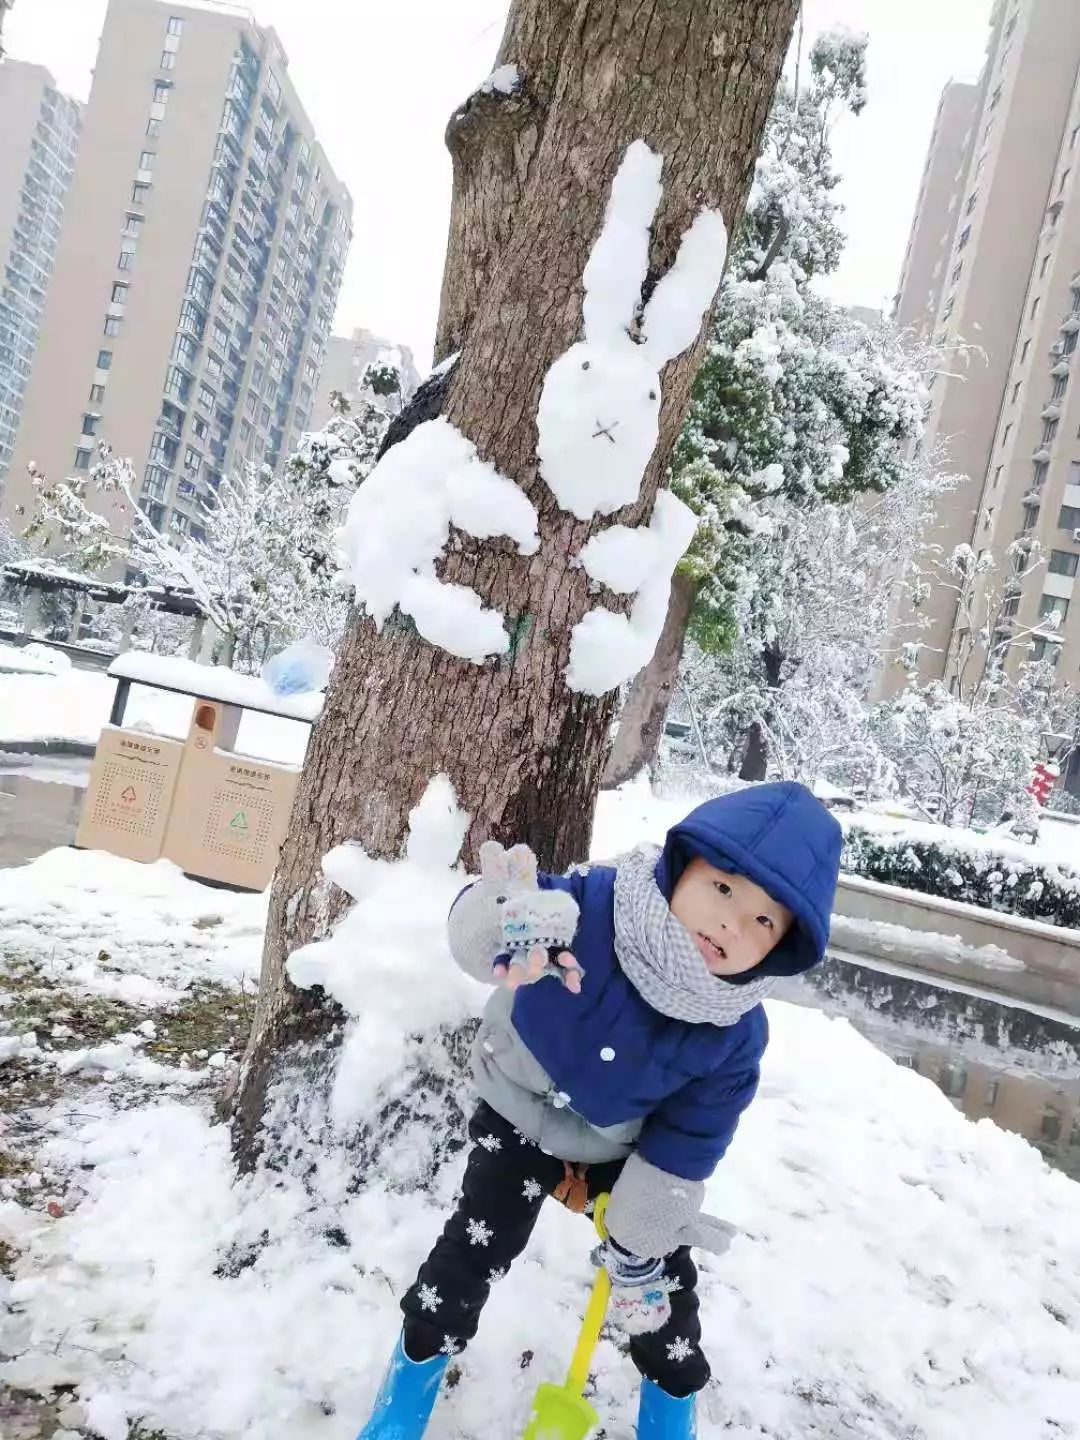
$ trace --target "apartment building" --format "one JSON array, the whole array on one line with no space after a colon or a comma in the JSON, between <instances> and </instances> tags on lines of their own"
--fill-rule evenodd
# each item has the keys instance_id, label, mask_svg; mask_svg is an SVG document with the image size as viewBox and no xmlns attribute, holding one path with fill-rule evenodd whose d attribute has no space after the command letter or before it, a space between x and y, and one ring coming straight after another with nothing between
<instances>
[{"instance_id":1,"label":"apartment building","mask_svg":"<svg viewBox=\"0 0 1080 1440\"><path fill-rule=\"evenodd\" d=\"M12 456L57 247L65 199L71 181L81 121L81 106L57 91L52 75L43 67L7 59L0 62L0 264L0 492Z\"/></svg>"},{"instance_id":2,"label":"apartment building","mask_svg":"<svg viewBox=\"0 0 1080 1440\"><path fill-rule=\"evenodd\" d=\"M955 217L969 162L969 143L980 89L975 85L952 82L945 87L940 100L923 173L915 215L906 250L895 309L895 323L925 340L933 331L948 272L945 267L953 237Z\"/></svg>"},{"instance_id":3,"label":"apartment building","mask_svg":"<svg viewBox=\"0 0 1080 1440\"><path fill-rule=\"evenodd\" d=\"M401 390L397 395L375 396L377 402L390 414L398 414L418 386L420 377L410 347L395 344L359 326L350 336L331 336L328 342L325 359L312 410L312 427L318 429L331 417L330 396L332 392L339 392L354 405L363 398L371 398L365 387L365 377L369 368L383 365L395 367L401 377Z\"/></svg>"},{"instance_id":4,"label":"apartment building","mask_svg":"<svg viewBox=\"0 0 1080 1440\"><path fill-rule=\"evenodd\" d=\"M1049 373L1062 356L1049 357L1050 345L1065 341L1054 329L1069 310L1070 256L1080 262L1080 225L1071 230L1072 167L1080 44L1080 6L1073 0L998 0L993 9L985 63L973 93L950 86L944 95L907 255L896 314L948 352L937 374L931 375L925 446L945 448L949 470L969 478L940 503L932 539L947 554L958 544L1002 548L1024 524L1018 499L1031 488L1032 456L1042 446L1043 411L1063 378ZM940 586L924 600L918 680L946 679L957 626L955 595ZM882 679L885 695L901 687L906 678L895 666ZM1064 505L1061 475L1045 494ZM1055 567L1076 566L1066 557L1052 562Z\"/></svg>"},{"instance_id":5,"label":"apartment building","mask_svg":"<svg viewBox=\"0 0 1080 1440\"><path fill-rule=\"evenodd\" d=\"M92 467L99 437L135 462L139 505L157 527L175 536L204 534L206 507L223 476L246 462L276 465L308 426L351 235L351 198L329 163L290 79L285 54L273 29L258 26L248 8L219 0L109 0L81 142L19 434L0 511L25 523L34 505L26 465L33 460L51 479Z\"/></svg>"}]
</instances>

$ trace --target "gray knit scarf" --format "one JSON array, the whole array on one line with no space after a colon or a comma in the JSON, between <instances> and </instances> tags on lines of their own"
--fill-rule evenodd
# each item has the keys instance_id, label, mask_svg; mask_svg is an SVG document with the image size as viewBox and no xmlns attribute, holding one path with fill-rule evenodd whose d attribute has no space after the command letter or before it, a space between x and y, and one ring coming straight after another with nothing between
<instances>
[{"instance_id":1,"label":"gray knit scarf","mask_svg":"<svg viewBox=\"0 0 1080 1440\"><path fill-rule=\"evenodd\" d=\"M615 948L622 969L646 1002L664 1015L683 1021L730 1027L768 995L777 983L774 975L737 986L711 974L691 934L672 913L655 879L655 866L661 851L658 846L644 845L617 860L614 899Z\"/></svg>"}]
</instances>

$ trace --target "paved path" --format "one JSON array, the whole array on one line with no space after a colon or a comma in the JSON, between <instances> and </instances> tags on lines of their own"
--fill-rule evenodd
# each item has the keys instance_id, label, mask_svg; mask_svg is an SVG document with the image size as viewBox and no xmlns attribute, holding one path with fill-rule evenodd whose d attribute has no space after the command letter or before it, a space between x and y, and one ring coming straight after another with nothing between
<instances>
[{"instance_id":1,"label":"paved path","mask_svg":"<svg viewBox=\"0 0 1080 1440\"><path fill-rule=\"evenodd\" d=\"M71 843L74 838L85 792L85 785L89 772L89 762L73 758L26 757L22 759L0 759L0 868L21 865L50 849Z\"/></svg>"}]
</instances>

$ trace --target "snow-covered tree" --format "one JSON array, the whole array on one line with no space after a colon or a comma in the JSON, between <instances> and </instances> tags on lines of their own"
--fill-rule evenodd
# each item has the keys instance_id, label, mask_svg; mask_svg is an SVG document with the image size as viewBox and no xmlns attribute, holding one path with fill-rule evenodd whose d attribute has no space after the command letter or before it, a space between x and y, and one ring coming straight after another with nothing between
<instances>
[{"instance_id":1,"label":"snow-covered tree","mask_svg":"<svg viewBox=\"0 0 1080 1440\"><path fill-rule=\"evenodd\" d=\"M786 81L777 94L746 215L715 317L712 340L695 385L692 408L672 461L672 488L702 519L694 543L674 577L667 630L652 662L634 679L604 781L618 784L654 755L687 632L709 653L745 644L765 679L772 664L766 650L768 621L757 634L745 634L736 598L745 592L753 569L768 560L760 522L779 496L804 515L821 502L841 502L866 492L883 492L903 477L907 444L921 433L925 353L913 353L907 339L885 324L868 328L810 290L811 279L835 268L842 250L830 137L839 115L863 108L866 36L829 31L811 47L808 82ZM752 737L747 775L761 775L761 734ZM771 518L762 522L770 534L782 538L789 528Z\"/></svg>"},{"instance_id":2,"label":"snow-covered tree","mask_svg":"<svg viewBox=\"0 0 1080 1440\"><path fill-rule=\"evenodd\" d=\"M798 0L706 0L655 7L647 24L630 23L619 0L513 0L497 62L499 83L481 86L450 121L455 185L439 333L458 351L434 412L420 410L354 497L346 532L351 572L363 609L351 616L312 744L275 881L257 1018L246 1058L234 1129L241 1154L250 1156L258 1143L269 1085L289 1074L294 1095L325 1078L342 1018L327 997L290 986L283 960L334 919L319 861L339 842L358 839L372 857L398 854L410 815L434 775L446 775L469 818L463 854L470 865L487 837L529 842L547 869L584 858L617 685L643 664L660 633L673 564L688 542L691 516L661 485L689 400L730 232L736 228L796 13ZM647 84L598 84L596 76L647 76Z\"/></svg>"},{"instance_id":3,"label":"snow-covered tree","mask_svg":"<svg viewBox=\"0 0 1080 1440\"><path fill-rule=\"evenodd\" d=\"M270 653L303 634L311 634L322 644L333 645L342 631L347 609L347 590L339 580L335 536L353 492L370 470L388 422L387 413L372 404L355 415L340 396L334 414L323 431L304 436L297 453L278 471L246 464L201 501L197 524L185 532L158 530L139 506L137 476L129 460L115 456L104 441L99 447L99 461L88 473L52 485L37 475L38 506L32 531L47 540L55 536L68 549L65 557L93 570L120 563L150 585L185 585L219 635L219 659L244 669L257 670Z\"/></svg>"}]
</instances>

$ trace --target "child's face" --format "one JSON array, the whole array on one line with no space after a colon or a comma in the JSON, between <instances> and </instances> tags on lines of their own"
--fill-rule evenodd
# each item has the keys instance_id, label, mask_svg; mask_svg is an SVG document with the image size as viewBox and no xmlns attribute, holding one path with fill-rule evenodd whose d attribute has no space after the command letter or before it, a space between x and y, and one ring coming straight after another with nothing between
<instances>
[{"instance_id":1,"label":"child's face","mask_svg":"<svg viewBox=\"0 0 1080 1440\"><path fill-rule=\"evenodd\" d=\"M738 975L755 967L786 934L793 922L792 912L747 877L730 874L714 867L702 858L695 858L687 867L677 883L670 904L671 911L693 936L710 972L718 976Z\"/></svg>"}]
</instances>

